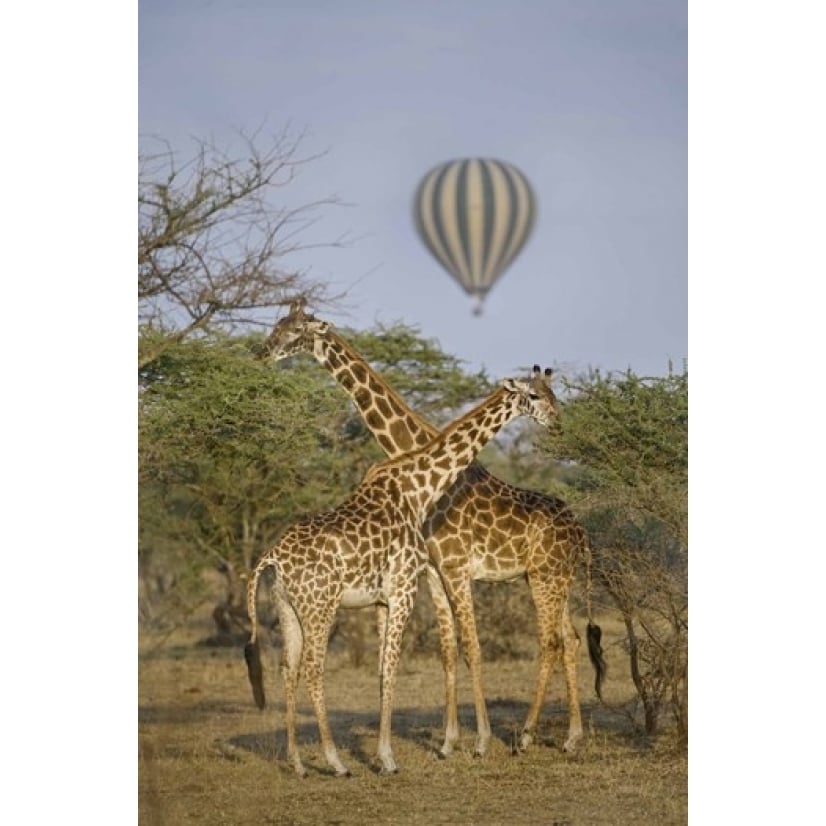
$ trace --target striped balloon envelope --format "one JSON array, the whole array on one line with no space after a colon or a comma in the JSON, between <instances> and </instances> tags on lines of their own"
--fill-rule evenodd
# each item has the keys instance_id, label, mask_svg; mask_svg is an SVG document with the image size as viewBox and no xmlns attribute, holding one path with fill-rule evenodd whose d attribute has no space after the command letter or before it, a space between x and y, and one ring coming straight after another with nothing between
<instances>
[{"instance_id":1,"label":"striped balloon envelope","mask_svg":"<svg viewBox=\"0 0 826 826\"><path fill-rule=\"evenodd\" d=\"M536 217L536 198L524 174L511 164L494 159L470 158L445 162L430 170L419 183L414 200L414 219L419 235L431 253L468 294L476 298L475 314L480 314L487 293L521 250L529 238Z\"/></svg>"}]
</instances>

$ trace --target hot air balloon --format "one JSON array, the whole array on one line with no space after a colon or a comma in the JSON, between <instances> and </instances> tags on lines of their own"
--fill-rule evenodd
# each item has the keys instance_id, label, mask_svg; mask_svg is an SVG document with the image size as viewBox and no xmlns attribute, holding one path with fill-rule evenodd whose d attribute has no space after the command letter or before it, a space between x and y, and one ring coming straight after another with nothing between
<instances>
[{"instance_id":1,"label":"hot air balloon","mask_svg":"<svg viewBox=\"0 0 826 826\"><path fill-rule=\"evenodd\" d=\"M414 219L419 235L431 253L468 294L476 298L475 315L481 314L483 302L489 290L525 245L533 227L536 213L536 199L524 174L511 164L493 159L473 158L454 160L440 164L425 175L418 186L414 201Z\"/></svg>"}]
</instances>

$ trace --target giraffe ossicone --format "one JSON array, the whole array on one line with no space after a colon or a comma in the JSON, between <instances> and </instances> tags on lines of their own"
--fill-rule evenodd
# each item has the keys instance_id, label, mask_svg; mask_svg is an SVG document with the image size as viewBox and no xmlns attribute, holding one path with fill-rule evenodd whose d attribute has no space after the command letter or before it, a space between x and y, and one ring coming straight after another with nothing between
<instances>
[{"instance_id":1,"label":"giraffe ossicone","mask_svg":"<svg viewBox=\"0 0 826 826\"><path fill-rule=\"evenodd\" d=\"M448 757L459 741L457 682L458 645L455 632L458 628L472 682L477 725L475 754L484 755L491 735L482 680L482 660L472 601L471 581L509 582L527 576L537 617L538 669L533 696L518 747L523 751L533 740L553 668L561 658L565 679L569 719L568 732L563 748L570 752L583 736L577 672L579 637L570 618L568 600L576 565L583 564L588 654L596 673L594 690L599 697L606 669L599 641L599 628L593 622L591 602L591 552L587 535L565 502L557 497L507 484L474 461L438 503L422 527L428 553L427 578L439 626L440 648L445 678L445 734L440 753ZM345 390L383 450L392 457L425 445L440 431L415 412L330 324L306 312L304 302L293 302L286 316L276 322L258 357L279 360L304 353L311 354Z\"/></svg>"},{"instance_id":2,"label":"giraffe ossicone","mask_svg":"<svg viewBox=\"0 0 826 826\"><path fill-rule=\"evenodd\" d=\"M397 771L390 740L392 703L403 632L415 600L419 576L428 561L422 528L429 512L486 443L510 420L526 414L548 427L558 414L551 387L535 376L529 380L508 379L482 403L444 429L421 448L373 467L352 495L332 511L293 523L257 564L249 581L247 596L252 633L244 652L254 697L260 708L265 704L258 637L256 597L260 575L269 568L276 570L272 593L283 636L281 668L285 689L288 758L299 776L307 774L298 751L296 732L296 691L301 670L314 707L324 756L337 775L350 774L338 755L329 724L323 689L324 665L329 634L338 607L383 606L378 757L383 775Z\"/></svg>"}]
</instances>

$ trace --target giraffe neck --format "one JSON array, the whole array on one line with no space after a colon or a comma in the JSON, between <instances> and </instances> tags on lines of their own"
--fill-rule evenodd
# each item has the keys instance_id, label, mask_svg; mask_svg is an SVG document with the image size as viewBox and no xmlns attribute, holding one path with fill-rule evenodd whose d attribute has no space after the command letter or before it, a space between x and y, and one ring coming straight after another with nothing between
<instances>
[{"instance_id":1,"label":"giraffe neck","mask_svg":"<svg viewBox=\"0 0 826 826\"><path fill-rule=\"evenodd\" d=\"M314 340L312 353L319 363L328 370L348 394L360 412L367 426L388 456L395 457L410 451L424 448L440 431L409 408L401 398L344 339L330 330L324 336L317 336Z\"/></svg>"},{"instance_id":2,"label":"giraffe neck","mask_svg":"<svg viewBox=\"0 0 826 826\"><path fill-rule=\"evenodd\" d=\"M506 390L500 389L479 405L452 423L425 448L412 456L403 458L391 463L403 473L407 471L416 479L412 492L419 513L423 518L475 458L484 445L507 423L521 414L517 398Z\"/></svg>"}]
</instances>

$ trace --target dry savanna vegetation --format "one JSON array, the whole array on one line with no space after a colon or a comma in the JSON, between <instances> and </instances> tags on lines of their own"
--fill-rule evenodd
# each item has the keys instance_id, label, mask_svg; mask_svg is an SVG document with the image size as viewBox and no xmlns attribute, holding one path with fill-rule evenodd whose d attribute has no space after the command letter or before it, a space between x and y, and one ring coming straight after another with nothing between
<instances>
[{"instance_id":1,"label":"dry savanna vegetation","mask_svg":"<svg viewBox=\"0 0 826 826\"><path fill-rule=\"evenodd\" d=\"M374 759L378 726L378 685L374 639L369 639L363 664L355 667L342 637L332 639L325 678L328 707L340 755L354 776L335 779L320 753L317 728L310 701L303 689L299 696L299 739L309 777L300 780L285 759L283 692L277 668L278 647L270 644L265 662L268 707L260 712L252 702L241 646L209 646L212 623L208 613L164 639L142 634L139 664L139 803L141 824L405 824L428 823L479 824L684 824L687 819L687 759L668 723L655 739L647 739L634 711L635 692L622 644L625 634L621 621L609 613L599 616L609 669L602 705L595 700L591 667L581 648L580 681L586 737L576 754L561 752L567 724L562 675L556 672L539 727L539 743L522 756L511 753L527 709L536 669L531 659L509 659L485 663L486 690L494 737L486 757L472 757L475 721L467 669L460 669L461 748L448 761L436 757L442 734L443 679L438 655L407 654L403 657L394 705L393 744L400 771L396 776L379 777ZM574 619L581 634L585 623Z\"/></svg>"},{"instance_id":2,"label":"dry savanna vegetation","mask_svg":"<svg viewBox=\"0 0 826 826\"><path fill-rule=\"evenodd\" d=\"M261 713L253 703L242 652L249 630L243 582L261 555L296 518L333 508L351 493L383 451L342 388L312 358L296 357L274 366L256 359L264 330L298 297L314 311L343 309L327 283L289 265L291 254L319 243L300 236L336 198L291 206L288 186L310 158L287 132L262 145L261 135L242 136L241 150L197 142L193 155L181 157L162 141L139 158L138 302L139 514L139 807L141 824L503 824L684 824L687 814L688 663L687 364L662 376L589 374L557 377L562 426L549 433L512 423L502 439L488 444L478 460L508 483L563 498L587 530L594 553L595 599L609 671L602 704L593 695L593 673L584 650L580 654L580 691L586 735L577 753L561 752L568 721L562 676L555 674L540 723L538 743L522 756L511 755L535 682L535 618L527 584L473 585L493 739L486 757L473 759L475 721L468 672L460 667L461 748L448 760L438 759L445 691L430 595L421 594L408 626L394 703L393 748L401 773L384 778L375 771L379 688L373 617L342 611L326 666L326 694L334 735L352 778L334 778L319 752L316 722L304 688L299 695L300 750L310 776L300 780L285 759L283 692L272 646L265 661L269 707ZM460 358L401 322L368 330L343 330L356 351L416 412L440 428L492 392L499 378L466 371ZM575 623L584 636L581 570L571 598Z\"/></svg>"}]
</instances>

